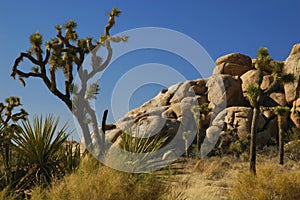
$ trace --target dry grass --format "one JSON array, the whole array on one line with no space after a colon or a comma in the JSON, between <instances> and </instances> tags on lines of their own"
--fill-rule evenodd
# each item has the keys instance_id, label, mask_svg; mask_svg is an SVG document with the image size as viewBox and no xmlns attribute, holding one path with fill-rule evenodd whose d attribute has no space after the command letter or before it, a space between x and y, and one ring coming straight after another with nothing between
<instances>
[{"instance_id":1,"label":"dry grass","mask_svg":"<svg viewBox=\"0 0 300 200\"><path fill-rule=\"evenodd\" d=\"M278 158L258 155L257 164L257 178L249 173L249 163L236 160L231 157L224 157L220 158L216 157L203 159L197 162L194 160L174 164L172 174L161 171L156 173L139 175L120 172L101 165L95 160L90 157L86 157L82 160L81 165L77 172L67 176L63 180L53 183L52 187L48 190L43 190L37 188L33 191L31 200L54 200L58 199L63 200L95 199L112 200L116 199L120 200L127 199L132 200L139 199L188 200L233 200L237 199L254 200L260 200L277 199L279 200L300 199L300 163L290 160L286 160L285 166L277 165ZM5 190L0 193L0 198L10 200L14 199L5 196Z\"/></svg>"},{"instance_id":2,"label":"dry grass","mask_svg":"<svg viewBox=\"0 0 300 200\"><path fill-rule=\"evenodd\" d=\"M268 164L258 165L257 170L257 177L253 176L248 170L240 172L233 188L231 191L231 198L239 200L239 199L252 200L271 200L275 199L282 200L291 200L300 199L300 170L290 170L288 165L285 167L275 164L266 163Z\"/></svg>"},{"instance_id":3,"label":"dry grass","mask_svg":"<svg viewBox=\"0 0 300 200\"><path fill-rule=\"evenodd\" d=\"M295 162L287 159L284 166L277 165L278 159L277 157L270 158L262 155L258 155L257 170L257 178L253 177L249 172L249 163L240 161L230 157L216 158L218 157L204 159L197 162L192 170L185 174L177 175L177 180L174 189L183 193L187 200L233 200L237 199L254 200L267 200L271 199L286 200L292 199L290 200L300 199L300 163Z\"/></svg>"},{"instance_id":4,"label":"dry grass","mask_svg":"<svg viewBox=\"0 0 300 200\"><path fill-rule=\"evenodd\" d=\"M3 189L5 190L0 191L0 200L13 200L17 198L17 195L11 194L9 193L8 189Z\"/></svg>"},{"instance_id":5,"label":"dry grass","mask_svg":"<svg viewBox=\"0 0 300 200\"><path fill-rule=\"evenodd\" d=\"M215 157L213 158L208 158L200 160L196 162L190 163L186 163L186 166L190 166L190 168L186 170L186 174L177 175L177 177L174 189L181 192L186 199L191 200L207 200L224 199L228 196L228 192L231 186L231 180L236 170L233 169L232 158L228 157L220 158Z\"/></svg>"},{"instance_id":6,"label":"dry grass","mask_svg":"<svg viewBox=\"0 0 300 200\"><path fill-rule=\"evenodd\" d=\"M96 200L100 199L105 200L116 200L114 199L123 200L142 200L161 199L166 198L167 186L160 180L151 174L130 174L117 171L104 166L100 166L96 161L91 160L91 158L85 158L82 162L80 169L75 173L68 176L62 181L53 185L51 189L47 191L42 191L38 188L32 193L32 200L38 200L42 199L49 200L81 200L83 199Z\"/></svg>"}]
</instances>

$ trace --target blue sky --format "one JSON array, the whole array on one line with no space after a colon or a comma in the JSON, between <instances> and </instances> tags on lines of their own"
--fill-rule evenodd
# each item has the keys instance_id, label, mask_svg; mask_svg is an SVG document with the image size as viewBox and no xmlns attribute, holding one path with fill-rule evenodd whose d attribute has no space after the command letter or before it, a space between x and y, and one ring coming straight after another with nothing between
<instances>
[{"instance_id":1,"label":"blue sky","mask_svg":"<svg viewBox=\"0 0 300 200\"><path fill-rule=\"evenodd\" d=\"M292 46L300 41L300 28L299 24L300 14L300 2L296 0L278 1L213 0L189 0L185 1L179 0L153 0L149 1L133 0L126 1L122 0L107 0L87 1L71 0L60 1L56 0L48 1L29 0L25 1L5 0L0 3L0 87L0 101L4 101L6 97L13 95L20 96L25 109L29 111L30 115L53 113L57 116L61 116L63 121L69 120L72 127L72 119L70 113L62 102L48 92L40 80L28 80L25 89L17 81L10 78L11 67L15 59L21 51L26 51L29 47L29 36L37 31L43 34L45 42L55 36L55 25L64 23L70 19L75 20L78 24L78 29L79 36L84 37L92 36L97 39L102 32L107 20L107 13L114 7L118 7L123 12L116 22L116 26L111 30L112 34L122 32L130 29L144 27L160 27L172 29L183 33L194 39L205 48L213 60L227 53L238 52L254 57L257 49L261 46L267 46L273 59L284 60L288 55ZM125 59L120 65L127 65L140 64L148 62L160 62L176 66L188 64L179 59L175 62L173 58L168 55L161 56L159 52L149 51L153 60L146 56L147 51L140 57L139 53L129 59ZM135 107L162 88L159 86L145 87L140 88L136 93L135 98L130 103L130 107ZM192 72L186 71L187 77L192 76ZM143 60L136 63L131 60ZM101 96L101 100L105 100L106 96ZM24 63L24 68L28 64ZM153 91L148 93L149 89Z\"/></svg>"}]
</instances>

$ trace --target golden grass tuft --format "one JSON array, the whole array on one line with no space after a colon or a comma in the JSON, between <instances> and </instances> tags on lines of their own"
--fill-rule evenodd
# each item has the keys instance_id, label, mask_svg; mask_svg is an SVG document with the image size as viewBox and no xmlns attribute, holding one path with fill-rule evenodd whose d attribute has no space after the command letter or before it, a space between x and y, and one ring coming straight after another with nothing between
<instances>
[{"instance_id":1,"label":"golden grass tuft","mask_svg":"<svg viewBox=\"0 0 300 200\"><path fill-rule=\"evenodd\" d=\"M204 159L202 160L198 160L194 167L193 171L201 173L205 179L212 180L217 180L223 178L226 174L232 167L230 163L225 160L227 159L221 160L223 159L213 159L215 160L209 159Z\"/></svg>"},{"instance_id":2,"label":"golden grass tuft","mask_svg":"<svg viewBox=\"0 0 300 200\"><path fill-rule=\"evenodd\" d=\"M167 190L167 186L153 174L130 174L114 170L105 166L100 165L97 161L89 157L85 157L82 162L80 167L77 172L66 177L60 182L53 184L52 188L46 191L42 191L38 188L35 189L32 194L32 200L44 199L47 200L54 200L58 199L63 200L79 200L83 199L96 200L100 199L105 200L116 200L114 199L123 200L140 200L163 199L164 195Z\"/></svg>"},{"instance_id":3,"label":"golden grass tuft","mask_svg":"<svg viewBox=\"0 0 300 200\"><path fill-rule=\"evenodd\" d=\"M249 170L240 172L234 185L231 191L231 199L236 200L244 199L245 200L271 200L275 199L282 200L287 200L300 199L300 171L291 171L284 167L276 164L266 164L257 166L257 175L256 177L248 171Z\"/></svg>"}]
</instances>

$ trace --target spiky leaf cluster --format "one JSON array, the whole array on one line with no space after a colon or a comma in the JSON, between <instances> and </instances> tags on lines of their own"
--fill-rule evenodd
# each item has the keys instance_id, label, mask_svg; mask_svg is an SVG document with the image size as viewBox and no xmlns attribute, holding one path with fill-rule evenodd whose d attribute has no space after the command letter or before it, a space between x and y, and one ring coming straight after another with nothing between
<instances>
[{"instance_id":1,"label":"spiky leaf cluster","mask_svg":"<svg viewBox=\"0 0 300 200\"><path fill-rule=\"evenodd\" d=\"M272 58L270 57L268 49L264 47L260 47L258 51L257 52L257 59L255 63L255 66L258 70L258 68L265 69L269 66L272 60Z\"/></svg>"},{"instance_id":2,"label":"spiky leaf cluster","mask_svg":"<svg viewBox=\"0 0 300 200\"><path fill-rule=\"evenodd\" d=\"M42 35L38 32L35 33L30 36L30 42L33 48L37 48L42 46L41 45L43 44L43 39Z\"/></svg>"},{"instance_id":3,"label":"spiky leaf cluster","mask_svg":"<svg viewBox=\"0 0 300 200\"><path fill-rule=\"evenodd\" d=\"M14 114L13 115L13 110L17 107L21 106L20 98L15 96L11 96L11 97L5 99L5 103L4 105L1 101L0 105L0 109L1 115L0 119L1 127L3 124L1 123L8 123L8 120L13 120L11 121L15 122L21 119L25 120L28 114L24 109L20 109L20 111ZM5 118L3 115L7 116L6 117L6 120Z\"/></svg>"},{"instance_id":4,"label":"spiky leaf cluster","mask_svg":"<svg viewBox=\"0 0 300 200\"><path fill-rule=\"evenodd\" d=\"M251 105L254 105L258 100L258 99L261 95L261 91L260 86L256 83L249 85L247 92L247 97L250 102Z\"/></svg>"},{"instance_id":5,"label":"spiky leaf cluster","mask_svg":"<svg viewBox=\"0 0 300 200\"><path fill-rule=\"evenodd\" d=\"M78 37L78 36L75 30L77 26L77 23L72 20L69 21L64 25L65 31L66 29L65 38L68 40L76 41Z\"/></svg>"},{"instance_id":6,"label":"spiky leaf cluster","mask_svg":"<svg viewBox=\"0 0 300 200\"><path fill-rule=\"evenodd\" d=\"M211 112L212 108L208 106L210 105L208 103L204 103L200 105L195 105L191 107L191 110L194 115L195 118L198 119L204 120L206 115L210 112Z\"/></svg>"},{"instance_id":7,"label":"spiky leaf cluster","mask_svg":"<svg viewBox=\"0 0 300 200\"><path fill-rule=\"evenodd\" d=\"M277 106L276 108L275 106L274 112L276 115L283 116L289 116L290 112L290 108L286 106Z\"/></svg>"},{"instance_id":8,"label":"spiky leaf cluster","mask_svg":"<svg viewBox=\"0 0 300 200\"><path fill-rule=\"evenodd\" d=\"M121 13L121 11L117 8L114 7L111 12L111 15L118 17L119 17L119 16Z\"/></svg>"},{"instance_id":9,"label":"spiky leaf cluster","mask_svg":"<svg viewBox=\"0 0 300 200\"><path fill-rule=\"evenodd\" d=\"M89 85L85 94L85 99L88 100L92 99L96 99L97 94L98 94L100 89L99 86L99 81L95 81L97 82L92 83Z\"/></svg>"},{"instance_id":10,"label":"spiky leaf cluster","mask_svg":"<svg viewBox=\"0 0 300 200\"><path fill-rule=\"evenodd\" d=\"M284 62L275 61L273 67L273 74L275 77L276 78L280 81L284 83L289 83L294 82L295 78L293 74L286 74L283 69L284 69Z\"/></svg>"},{"instance_id":11,"label":"spiky leaf cluster","mask_svg":"<svg viewBox=\"0 0 300 200\"><path fill-rule=\"evenodd\" d=\"M19 188L29 188L36 184L43 186L50 183L54 177L58 177L64 173L61 163L62 163L62 158L61 151L63 143L65 142L68 136L66 123L59 131L58 126L59 119L55 120L52 116L48 116L44 121L42 117L35 117L32 124L27 121L22 123L23 127L20 133L14 137L14 143L16 144L17 150L24 158L26 160L27 166L25 166L28 170L26 174L19 182L16 187Z\"/></svg>"}]
</instances>

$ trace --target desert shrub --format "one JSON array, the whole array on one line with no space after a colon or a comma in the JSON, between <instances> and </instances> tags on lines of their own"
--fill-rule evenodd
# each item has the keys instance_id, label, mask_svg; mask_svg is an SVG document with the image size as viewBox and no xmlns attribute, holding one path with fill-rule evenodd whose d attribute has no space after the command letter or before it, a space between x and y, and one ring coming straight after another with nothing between
<instances>
[{"instance_id":1,"label":"desert shrub","mask_svg":"<svg viewBox=\"0 0 300 200\"><path fill-rule=\"evenodd\" d=\"M1 191L0 192L0 200L14 200L21 199L21 195L19 194L13 193L11 192L9 187L6 188L5 188Z\"/></svg>"},{"instance_id":2,"label":"desert shrub","mask_svg":"<svg viewBox=\"0 0 300 200\"><path fill-rule=\"evenodd\" d=\"M296 161L300 161L300 140L295 140L293 141L292 141L286 144L285 147L286 156L290 159Z\"/></svg>"},{"instance_id":3,"label":"desert shrub","mask_svg":"<svg viewBox=\"0 0 300 200\"><path fill-rule=\"evenodd\" d=\"M112 200L117 199L121 200L125 199L134 200L136 199L141 200L162 199L167 189L167 185L153 174L131 174L118 171L107 167L100 164L94 159L87 155L82 161L78 170L74 173L65 177L64 179L56 183L48 190L44 191L39 188L37 188L33 191L31 199L39 199L54 200L58 199L65 200L79 200L83 199L96 200L100 199L105 200Z\"/></svg>"},{"instance_id":4,"label":"desert shrub","mask_svg":"<svg viewBox=\"0 0 300 200\"><path fill-rule=\"evenodd\" d=\"M230 130L229 135L234 140L230 143L229 148L229 153L232 153L235 157L240 158L244 153L243 157L244 156L248 153L249 153L250 142L250 138L251 138L250 134L247 134L245 137L241 138L238 137L237 132L231 131Z\"/></svg>"},{"instance_id":5,"label":"desert shrub","mask_svg":"<svg viewBox=\"0 0 300 200\"><path fill-rule=\"evenodd\" d=\"M80 163L80 144L73 140L68 140L63 143L63 146L61 150L62 159L61 159L63 163L62 164L63 168L66 173L70 173L75 172L78 167Z\"/></svg>"},{"instance_id":6,"label":"desert shrub","mask_svg":"<svg viewBox=\"0 0 300 200\"><path fill-rule=\"evenodd\" d=\"M212 161L213 160L207 159L202 159L204 160L199 160L194 167L194 171L199 172L202 174L205 179L210 180L216 180L220 179L224 177L228 171L228 170L232 168L231 164L224 159L225 160L220 159L218 160L216 159Z\"/></svg>"},{"instance_id":7,"label":"desert shrub","mask_svg":"<svg viewBox=\"0 0 300 200\"><path fill-rule=\"evenodd\" d=\"M239 199L250 200L271 200L275 199L282 200L296 199L300 199L300 171L290 171L280 166L272 164L272 165L258 166L257 171L257 177L248 171L244 171L239 174L235 184L231 192L231 199L236 200L234 199L241 200Z\"/></svg>"},{"instance_id":8,"label":"desert shrub","mask_svg":"<svg viewBox=\"0 0 300 200\"><path fill-rule=\"evenodd\" d=\"M40 117L35 117L32 124L28 121L23 121L22 124L23 126L20 133L13 138L13 140L16 145L17 150L23 157L23 158L26 163L24 167L26 173L17 184L16 188L20 190L30 189L34 185L36 184L44 186L51 183L52 179L55 177L59 177L64 175L64 170L62 164L62 157L61 151L63 144L66 140L68 136L67 131L67 123L59 131L58 128L59 119L55 119L52 115L47 117L43 120L42 116Z\"/></svg>"},{"instance_id":9,"label":"desert shrub","mask_svg":"<svg viewBox=\"0 0 300 200\"><path fill-rule=\"evenodd\" d=\"M126 150L120 153L118 148L110 148L106 162L109 166L113 166L117 169L123 169L129 172L142 172L154 169L160 168L161 166L165 166L166 161L168 160L164 159L158 158L156 152L160 150L167 142L170 136L160 136L159 134L149 137L140 134L146 134L146 132L138 132L141 130L135 130L134 135L138 135L141 137L134 137L132 133L130 134L123 132L119 139L121 139L119 144L121 149Z\"/></svg>"}]
</instances>

